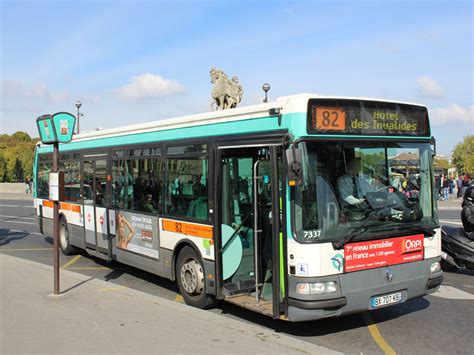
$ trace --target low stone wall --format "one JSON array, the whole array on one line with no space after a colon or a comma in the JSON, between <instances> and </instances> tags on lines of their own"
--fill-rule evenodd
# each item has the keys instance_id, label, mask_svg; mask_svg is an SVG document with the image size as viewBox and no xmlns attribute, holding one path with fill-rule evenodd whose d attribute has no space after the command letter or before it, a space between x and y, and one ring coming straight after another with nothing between
<instances>
[{"instance_id":1,"label":"low stone wall","mask_svg":"<svg viewBox=\"0 0 474 355\"><path fill-rule=\"evenodd\" d=\"M0 183L0 193L25 193L25 184L23 183Z\"/></svg>"}]
</instances>

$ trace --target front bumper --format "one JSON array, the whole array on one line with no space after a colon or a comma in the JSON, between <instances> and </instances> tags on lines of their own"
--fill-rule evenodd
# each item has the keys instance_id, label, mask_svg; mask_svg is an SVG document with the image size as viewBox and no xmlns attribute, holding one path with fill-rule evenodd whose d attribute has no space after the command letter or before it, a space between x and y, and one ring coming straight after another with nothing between
<instances>
[{"instance_id":1,"label":"front bumper","mask_svg":"<svg viewBox=\"0 0 474 355\"><path fill-rule=\"evenodd\" d=\"M430 264L441 259L439 257L416 262L389 266L393 278L388 282L385 276L386 267L317 278L305 278L291 276L289 280L289 296L288 319L292 321L306 321L339 316L371 309L370 304L371 297L397 292L402 292L402 303L408 300L426 295L435 292L443 280L442 271L430 273ZM334 294L317 295L302 295L296 294L296 282L318 282L331 280L338 282L339 288L338 292Z\"/></svg>"}]
</instances>

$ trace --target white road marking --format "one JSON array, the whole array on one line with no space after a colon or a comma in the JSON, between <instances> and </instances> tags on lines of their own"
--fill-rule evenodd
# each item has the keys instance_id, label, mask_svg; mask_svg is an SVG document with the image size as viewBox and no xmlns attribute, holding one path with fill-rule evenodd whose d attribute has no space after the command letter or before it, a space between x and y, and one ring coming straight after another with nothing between
<instances>
[{"instance_id":1,"label":"white road marking","mask_svg":"<svg viewBox=\"0 0 474 355\"><path fill-rule=\"evenodd\" d=\"M34 209L34 206L17 205L8 205L0 204L0 207L8 207L23 208L30 208Z\"/></svg>"},{"instance_id":2,"label":"white road marking","mask_svg":"<svg viewBox=\"0 0 474 355\"><path fill-rule=\"evenodd\" d=\"M455 221L445 220L441 220L440 218L439 222L442 223L454 225L457 225L462 226L462 222Z\"/></svg>"},{"instance_id":3,"label":"white road marking","mask_svg":"<svg viewBox=\"0 0 474 355\"><path fill-rule=\"evenodd\" d=\"M431 296L455 300L474 300L474 294L469 293L450 286L442 285L441 285L438 291L432 294L431 295Z\"/></svg>"},{"instance_id":4,"label":"white road marking","mask_svg":"<svg viewBox=\"0 0 474 355\"><path fill-rule=\"evenodd\" d=\"M28 217L15 216L5 215L0 215L0 218L8 218L23 219L29 219L33 220L36 218Z\"/></svg>"},{"instance_id":5,"label":"white road marking","mask_svg":"<svg viewBox=\"0 0 474 355\"><path fill-rule=\"evenodd\" d=\"M14 220L0 220L0 222L5 223L22 224L34 225L36 223L30 222L22 222Z\"/></svg>"}]
</instances>

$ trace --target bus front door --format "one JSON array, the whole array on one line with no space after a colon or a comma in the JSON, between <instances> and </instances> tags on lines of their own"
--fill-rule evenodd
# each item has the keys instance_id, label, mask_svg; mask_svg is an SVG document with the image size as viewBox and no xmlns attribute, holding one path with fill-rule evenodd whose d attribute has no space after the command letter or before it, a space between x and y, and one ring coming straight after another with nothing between
<instances>
[{"instance_id":1,"label":"bus front door","mask_svg":"<svg viewBox=\"0 0 474 355\"><path fill-rule=\"evenodd\" d=\"M276 147L246 147L242 148L230 148L220 150L219 195L219 228L219 243L221 267L220 283L223 297L228 301L278 318L280 314L280 242L280 217L272 218L280 215L280 189L278 168L281 157Z\"/></svg>"},{"instance_id":2,"label":"bus front door","mask_svg":"<svg viewBox=\"0 0 474 355\"><path fill-rule=\"evenodd\" d=\"M86 248L102 253L109 253L107 207L106 203L107 191L106 157L91 158L86 158L83 162L83 188L84 210L85 240Z\"/></svg>"}]
</instances>

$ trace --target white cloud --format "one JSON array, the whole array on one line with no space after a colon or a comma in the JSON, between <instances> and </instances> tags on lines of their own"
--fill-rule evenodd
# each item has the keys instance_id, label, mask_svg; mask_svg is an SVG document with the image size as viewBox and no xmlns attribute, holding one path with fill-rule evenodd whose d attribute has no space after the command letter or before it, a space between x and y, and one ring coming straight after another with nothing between
<instances>
[{"instance_id":1,"label":"white cloud","mask_svg":"<svg viewBox=\"0 0 474 355\"><path fill-rule=\"evenodd\" d=\"M442 125L447 124L471 123L471 128L474 121L474 106L464 107L457 104L452 104L445 108L438 108L430 110L430 120L433 126L438 126Z\"/></svg>"},{"instance_id":2,"label":"white cloud","mask_svg":"<svg viewBox=\"0 0 474 355\"><path fill-rule=\"evenodd\" d=\"M174 80L166 79L159 75L150 73L146 73L133 77L129 83L113 91L117 97L122 100L137 100L147 98L153 98L174 95L184 91L184 86L183 86Z\"/></svg>"},{"instance_id":3,"label":"white cloud","mask_svg":"<svg viewBox=\"0 0 474 355\"><path fill-rule=\"evenodd\" d=\"M70 95L65 91L55 91L48 89L46 85L42 84L30 87L25 86L21 81L15 80L2 80L1 85L1 97L10 101L42 101L48 103L55 103L53 104L68 102Z\"/></svg>"},{"instance_id":4,"label":"white cloud","mask_svg":"<svg viewBox=\"0 0 474 355\"><path fill-rule=\"evenodd\" d=\"M425 76L426 77L420 77L416 79L420 96L422 97L436 99L443 97L444 95L443 91L440 85L434 80L430 78Z\"/></svg>"}]
</instances>

